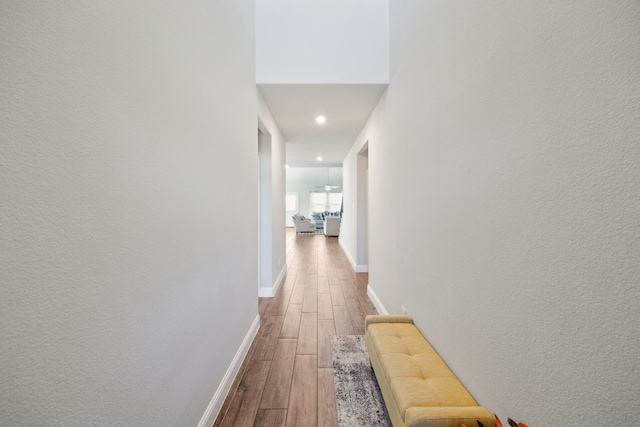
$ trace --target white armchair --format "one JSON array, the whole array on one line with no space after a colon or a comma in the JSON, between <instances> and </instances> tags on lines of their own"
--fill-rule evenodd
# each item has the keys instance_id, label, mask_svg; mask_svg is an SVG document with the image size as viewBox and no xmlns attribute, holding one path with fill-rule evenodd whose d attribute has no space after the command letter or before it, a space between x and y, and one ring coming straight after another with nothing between
<instances>
[{"instance_id":1,"label":"white armchair","mask_svg":"<svg viewBox=\"0 0 640 427\"><path fill-rule=\"evenodd\" d=\"M292 218L296 232L297 233L302 233L315 232L316 230L315 223L309 219L304 217L305 216L298 214L294 214Z\"/></svg>"},{"instance_id":2,"label":"white armchair","mask_svg":"<svg viewBox=\"0 0 640 427\"><path fill-rule=\"evenodd\" d=\"M326 216L324 224L324 234L327 236L339 236L340 228L340 224L341 218L336 216L332 217L333 216Z\"/></svg>"}]
</instances>

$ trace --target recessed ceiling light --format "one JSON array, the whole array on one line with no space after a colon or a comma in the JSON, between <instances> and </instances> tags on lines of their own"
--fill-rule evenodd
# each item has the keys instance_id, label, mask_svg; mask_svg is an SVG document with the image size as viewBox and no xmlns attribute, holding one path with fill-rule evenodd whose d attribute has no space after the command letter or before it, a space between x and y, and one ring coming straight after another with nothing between
<instances>
[{"instance_id":1,"label":"recessed ceiling light","mask_svg":"<svg viewBox=\"0 0 640 427\"><path fill-rule=\"evenodd\" d=\"M291 167L287 164L285 164L285 168L289 169L287 168Z\"/></svg>"},{"instance_id":2,"label":"recessed ceiling light","mask_svg":"<svg viewBox=\"0 0 640 427\"><path fill-rule=\"evenodd\" d=\"M317 161L321 161L324 159L320 156L318 156L317 159Z\"/></svg>"},{"instance_id":3,"label":"recessed ceiling light","mask_svg":"<svg viewBox=\"0 0 640 427\"><path fill-rule=\"evenodd\" d=\"M324 124L326 121L326 117L320 115L315 118L315 121L319 124Z\"/></svg>"}]
</instances>

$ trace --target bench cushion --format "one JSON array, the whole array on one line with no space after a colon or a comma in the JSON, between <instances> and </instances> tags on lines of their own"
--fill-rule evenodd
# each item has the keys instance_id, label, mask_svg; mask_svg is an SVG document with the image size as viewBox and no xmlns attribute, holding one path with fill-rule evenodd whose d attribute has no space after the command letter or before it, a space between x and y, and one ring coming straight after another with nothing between
<instances>
[{"instance_id":1,"label":"bench cushion","mask_svg":"<svg viewBox=\"0 0 640 427\"><path fill-rule=\"evenodd\" d=\"M407 410L412 407L429 406L478 406L474 399L462 385L440 357L413 324L405 323L376 323L368 326L373 345L378 355L386 381L390 384L394 399L403 418Z\"/></svg>"},{"instance_id":2,"label":"bench cushion","mask_svg":"<svg viewBox=\"0 0 640 427\"><path fill-rule=\"evenodd\" d=\"M370 356L387 405L392 405L389 412L394 425L417 426L439 426L460 425L459 421L464 420L467 424L476 425L475 420L488 421L486 425L493 425L491 414L483 408L479 407L474 399L416 327L408 316L368 316L366 324L367 345L370 353L376 353ZM391 318L390 324L383 321L387 318Z\"/></svg>"}]
</instances>

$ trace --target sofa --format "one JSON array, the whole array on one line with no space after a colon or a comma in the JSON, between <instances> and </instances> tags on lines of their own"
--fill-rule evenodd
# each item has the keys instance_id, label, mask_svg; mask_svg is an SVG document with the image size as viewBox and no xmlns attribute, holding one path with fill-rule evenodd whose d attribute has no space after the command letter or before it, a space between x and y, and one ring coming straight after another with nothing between
<instances>
[{"instance_id":1,"label":"sofa","mask_svg":"<svg viewBox=\"0 0 640 427\"><path fill-rule=\"evenodd\" d=\"M307 233L311 232L315 233L316 229L316 223L298 213L294 214L292 217L292 219L296 233Z\"/></svg>"},{"instance_id":2,"label":"sofa","mask_svg":"<svg viewBox=\"0 0 640 427\"><path fill-rule=\"evenodd\" d=\"M495 420L490 412L477 404L473 398L415 326L411 317L404 315L368 315L365 320L365 340L371 363L381 390L393 427L459 427L463 424L476 427L479 420L485 427L495 427Z\"/></svg>"},{"instance_id":3,"label":"sofa","mask_svg":"<svg viewBox=\"0 0 640 427\"><path fill-rule=\"evenodd\" d=\"M326 218L339 217L341 216L340 212L328 212L330 211L319 212L315 211L311 213L311 220L315 222L316 226L316 230L324 230L324 226Z\"/></svg>"},{"instance_id":4,"label":"sofa","mask_svg":"<svg viewBox=\"0 0 640 427\"><path fill-rule=\"evenodd\" d=\"M324 225L324 234L327 236L339 236L340 230L340 226L341 218L335 216L333 217L329 216L325 218Z\"/></svg>"}]
</instances>

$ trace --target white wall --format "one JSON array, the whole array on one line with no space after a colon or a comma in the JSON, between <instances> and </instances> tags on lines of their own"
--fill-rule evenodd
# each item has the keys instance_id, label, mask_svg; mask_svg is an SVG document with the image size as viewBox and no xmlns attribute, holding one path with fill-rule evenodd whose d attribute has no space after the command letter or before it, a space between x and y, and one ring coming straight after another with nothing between
<instances>
[{"instance_id":1,"label":"white wall","mask_svg":"<svg viewBox=\"0 0 640 427\"><path fill-rule=\"evenodd\" d=\"M538 426L639 425L640 375L638 329L640 325L640 222L640 142L640 5L636 2L467 2L406 0L391 3L391 84L357 143L369 140L370 194L370 285L389 312L399 312L402 305L475 397L493 412ZM353 185L354 152L345 159L345 196ZM343 230L351 225L347 210Z\"/></svg>"},{"instance_id":2,"label":"white wall","mask_svg":"<svg viewBox=\"0 0 640 427\"><path fill-rule=\"evenodd\" d=\"M291 167L286 169L286 192L297 192L299 195L299 207L298 212L306 217L310 217L309 207L310 199L310 192L319 191L323 191L315 187L327 185L327 167ZM342 175L342 167L329 167L329 174L330 184L333 186L342 186L343 182Z\"/></svg>"},{"instance_id":3,"label":"white wall","mask_svg":"<svg viewBox=\"0 0 640 427\"><path fill-rule=\"evenodd\" d=\"M25 1L0 3L0 241L0 337L0 412L3 426L63 425L68 426L197 426L257 315L257 173L256 100L253 34L243 13L252 13L252 2L84 1L55 0L48 2Z\"/></svg>"},{"instance_id":4,"label":"white wall","mask_svg":"<svg viewBox=\"0 0 640 427\"><path fill-rule=\"evenodd\" d=\"M268 253L268 257L270 277L262 283L259 291L261 296L268 297L274 296L280 281L286 271L286 257L285 214L285 141L270 111L263 98L258 94L259 104L259 116L261 129L269 135L270 147L270 165L269 188L270 198L269 203L270 211L269 218L261 218L261 227L270 234L269 247L264 248Z\"/></svg>"},{"instance_id":5,"label":"white wall","mask_svg":"<svg viewBox=\"0 0 640 427\"><path fill-rule=\"evenodd\" d=\"M256 74L258 83L319 83L323 84L342 83L387 83L389 75L389 39L388 0L327 0L320 2L309 0L271 0L256 2Z\"/></svg>"},{"instance_id":6,"label":"white wall","mask_svg":"<svg viewBox=\"0 0 640 427\"><path fill-rule=\"evenodd\" d=\"M341 227L339 241L345 253L350 260L353 260L352 265L355 269L355 261L358 257L357 244L358 230L357 187L358 179L357 154L360 150L365 142L362 137L359 137L346 157L343 162L343 202L344 210L341 222ZM368 125L372 124L372 119L370 119ZM369 126L365 126L365 131L368 127Z\"/></svg>"}]
</instances>

